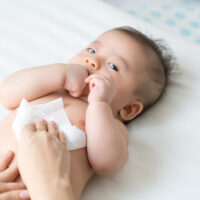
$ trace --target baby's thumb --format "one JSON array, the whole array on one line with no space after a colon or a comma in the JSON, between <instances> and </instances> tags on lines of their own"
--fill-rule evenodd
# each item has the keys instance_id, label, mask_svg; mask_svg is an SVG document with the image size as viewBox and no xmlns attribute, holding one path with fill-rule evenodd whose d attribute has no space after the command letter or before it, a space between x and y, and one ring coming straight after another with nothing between
<instances>
[{"instance_id":1,"label":"baby's thumb","mask_svg":"<svg viewBox=\"0 0 200 200\"><path fill-rule=\"evenodd\" d=\"M74 97L79 97L80 96L80 92L78 92L70 91L69 94Z\"/></svg>"}]
</instances>

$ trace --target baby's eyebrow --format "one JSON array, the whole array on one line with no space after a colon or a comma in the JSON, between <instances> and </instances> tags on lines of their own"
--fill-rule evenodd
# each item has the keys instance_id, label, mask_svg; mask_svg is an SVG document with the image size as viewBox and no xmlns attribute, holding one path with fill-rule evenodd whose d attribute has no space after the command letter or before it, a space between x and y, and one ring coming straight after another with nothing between
<instances>
[{"instance_id":1,"label":"baby's eyebrow","mask_svg":"<svg viewBox=\"0 0 200 200\"><path fill-rule=\"evenodd\" d=\"M127 62L122 56L118 55L115 56L117 57L123 62L126 69L127 71L129 67Z\"/></svg>"},{"instance_id":2,"label":"baby's eyebrow","mask_svg":"<svg viewBox=\"0 0 200 200\"><path fill-rule=\"evenodd\" d=\"M117 57L121 60L123 61L121 62L123 62L126 69L127 71L129 67L127 62L123 57L119 55L114 55ZM96 40L91 43L96 44L100 46L104 46L103 45L100 41Z\"/></svg>"},{"instance_id":3,"label":"baby's eyebrow","mask_svg":"<svg viewBox=\"0 0 200 200\"><path fill-rule=\"evenodd\" d=\"M96 40L91 43L96 44L98 44L96 45L102 46L102 43L100 41Z\"/></svg>"}]
</instances>

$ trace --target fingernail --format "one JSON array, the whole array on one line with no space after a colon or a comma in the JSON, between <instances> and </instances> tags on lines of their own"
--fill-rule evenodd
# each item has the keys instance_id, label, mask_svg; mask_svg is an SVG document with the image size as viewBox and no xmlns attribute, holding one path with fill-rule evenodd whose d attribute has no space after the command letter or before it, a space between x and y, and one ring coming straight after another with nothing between
<instances>
[{"instance_id":1,"label":"fingernail","mask_svg":"<svg viewBox=\"0 0 200 200\"><path fill-rule=\"evenodd\" d=\"M44 119L39 119L41 120L37 121L41 123L42 122L46 122L46 120Z\"/></svg>"},{"instance_id":2,"label":"fingernail","mask_svg":"<svg viewBox=\"0 0 200 200\"><path fill-rule=\"evenodd\" d=\"M30 199L30 197L27 191L21 191L19 194L20 199L25 200Z\"/></svg>"},{"instance_id":3,"label":"fingernail","mask_svg":"<svg viewBox=\"0 0 200 200\"><path fill-rule=\"evenodd\" d=\"M56 123L54 121L50 121L49 123L54 126L56 126Z\"/></svg>"},{"instance_id":4,"label":"fingernail","mask_svg":"<svg viewBox=\"0 0 200 200\"><path fill-rule=\"evenodd\" d=\"M65 136L64 132L62 131L58 133L61 134L59 135Z\"/></svg>"}]
</instances>

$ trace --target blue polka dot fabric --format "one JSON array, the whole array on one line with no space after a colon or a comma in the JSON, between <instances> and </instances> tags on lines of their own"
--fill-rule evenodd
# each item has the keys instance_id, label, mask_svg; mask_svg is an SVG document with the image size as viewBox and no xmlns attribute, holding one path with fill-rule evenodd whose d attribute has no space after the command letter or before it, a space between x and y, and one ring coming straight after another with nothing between
<instances>
[{"instance_id":1,"label":"blue polka dot fabric","mask_svg":"<svg viewBox=\"0 0 200 200\"><path fill-rule=\"evenodd\" d=\"M160 1L156 0L151 0L150 4L148 0L136 1L138 0L102 0L125 11L131 15L133 15L149 23L151 23L167 31L189 40L199 45L200 45L200 0L169 0L164 2L161 0Z\"/></svg>"}]
</instances>

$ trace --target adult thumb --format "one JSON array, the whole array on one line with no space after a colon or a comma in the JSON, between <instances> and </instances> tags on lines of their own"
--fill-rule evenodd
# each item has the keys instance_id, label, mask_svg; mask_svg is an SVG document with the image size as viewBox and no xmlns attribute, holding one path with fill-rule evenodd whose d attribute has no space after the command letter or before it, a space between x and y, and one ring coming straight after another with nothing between
<instances>
[{"instance_id":1,"label":"adult thumb","mask_svg":"<svg viewBox=\"0 0 200 200\"><path fill-rule=\"evenodd\" d=\"M11 191L4 193L0 194L0 200L29 200L30 198L30 197L27 190L14 190L16 191Z\"/></svg>"}]
</instances>

